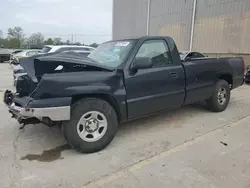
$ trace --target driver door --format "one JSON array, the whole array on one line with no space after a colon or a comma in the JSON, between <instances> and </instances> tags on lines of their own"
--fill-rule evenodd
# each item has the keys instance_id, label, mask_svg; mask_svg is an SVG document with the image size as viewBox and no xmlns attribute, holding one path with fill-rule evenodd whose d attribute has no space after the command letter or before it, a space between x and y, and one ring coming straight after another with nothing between
<instances>
[{"instance_id":1,"label":"driver door","mask_svg":"<svg viewBox=\"0 0 250 188\"><path fill-rule=\"evenodd\" d=\"M161 40L147 40L142 44L135 57L147 57L152 59L153 65L151 68L145 69L140 69L135 72L130 70L124 71L126 89L127 97L128 117L129 119L157 112L163 110L177 108L181 107L183 103L185 95L185 79L184 70L181 64L175 64L172 60L171 54L169 50L168 46L165 40L159 39Z\"/></svg>"}]
</instances>

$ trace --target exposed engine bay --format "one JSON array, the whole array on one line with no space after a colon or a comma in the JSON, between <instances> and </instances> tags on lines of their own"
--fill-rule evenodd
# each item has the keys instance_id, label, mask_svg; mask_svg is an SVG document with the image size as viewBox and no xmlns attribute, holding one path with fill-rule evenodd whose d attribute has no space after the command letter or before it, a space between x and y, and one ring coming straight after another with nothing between
<instances>
[{"instance_id":1,"label":"exposed engine bay","mask_svg":"<svg viewBox=\"0 0 250 188\"><path fill-rule=\"evenodd\" d=\"M4 101L7 106L9 106L9 111L14 119L15 117L21 125L21 128L28 124L36 124L41 122L49 126L52 126L62 122L60 121L70 119L70 114L71 96L75 94L77 89L84 84L89 84L87 83L97 79L103 80L106 75L114 76L113 69L103 66L103 65L88 58L69 54L50 54L48 55L40 55L21 59L20 64L23 68L25 72L24 75L19 76L16 83L16 92L14 93L8 90L4 93Z\"/></svg>"},{"instance_id":2,"label":"exposed engine bay","mask_svg":"<svg viewBox=\"0 0 250 188\"><path fill-rule=\"evenodd\" d=\"M16 91L20 97L27 96L31 95L37 86L38 83L40 82L44 75L51 74L65 73L97 71L111 71L111 69L103 66L84 56L77 56L65 54L54 54L46 55L42 55L26 58L21 59L20 64L24 69L27 74L19 76L18 80L16 84Z\"/></svg>"}]
</instances>

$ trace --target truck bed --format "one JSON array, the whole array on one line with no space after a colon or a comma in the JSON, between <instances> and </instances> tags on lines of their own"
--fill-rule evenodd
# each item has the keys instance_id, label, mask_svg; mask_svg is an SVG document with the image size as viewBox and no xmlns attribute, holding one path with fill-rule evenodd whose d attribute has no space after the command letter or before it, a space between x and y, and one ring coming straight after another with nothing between
<instances>
[{"instance_id":1,"label":"truck bed","mask_svg":"<svg viewBox=\"0 0 250 188\"><path fill-rule=\"evenodd\" d=\"M186 77L186 99L184 104L190 104L194 102L198 102L195 100L201 96L205 99L212 95L214 85L217 80L221 76L228 80L231 85L231 90L243 84L244 80L244 73L243 75L244 69L241 67L244 67L243 59L240 57L235 58L200 58L190 61L184 62L182 63L185 71Z\"/></svg>"}]
</instances>

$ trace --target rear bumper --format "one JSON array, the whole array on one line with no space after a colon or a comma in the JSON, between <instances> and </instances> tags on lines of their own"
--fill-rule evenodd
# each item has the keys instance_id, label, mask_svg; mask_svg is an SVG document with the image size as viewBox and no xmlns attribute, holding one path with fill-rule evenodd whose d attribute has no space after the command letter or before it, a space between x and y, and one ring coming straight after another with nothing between
<instances>
[{"instance_id":1,"label":"rear bumper","mask_svg":"<svg viewBox=\"0 0 250 188\"><path fill-rule=\"evenodd\" d=\"M6 91L4 95L4 101L7 106L8 106L9 110L9 112L13 115L11 116L15 118L20 122L18 123L24 122L24 120L32 119L36 119L42 121L44 117L45 118L49 119L51 121L65 121L70 119L70 109L71 99L70 97L60 98L43 99L37 100L34 99L29 97L21 97L16 96L11 93Z\"/></svg>"}]
</instances>

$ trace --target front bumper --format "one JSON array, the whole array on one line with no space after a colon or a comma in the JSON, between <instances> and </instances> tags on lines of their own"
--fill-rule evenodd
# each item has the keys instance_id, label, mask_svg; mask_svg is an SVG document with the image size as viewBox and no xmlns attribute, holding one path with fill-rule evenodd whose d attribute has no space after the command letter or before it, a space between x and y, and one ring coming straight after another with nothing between
<instances>
[{"instance_id":1,"label":"front bumper","mask_svg":"<svg viewBox=\"0 0 250 188\"><path fill-rule=\"evenodd\" d=\"M45 118L46 119L52 122L61 121L65 121L70 119L70 109L71 99L70 97L58 98L43 99L37 100L34 99L29 97L19 97L15 95L9 91L6 91L4 95L4 100L5 104L9 107L9 111L12 115L12 117L16 118L19 122L20 123L24 123L29 124L29 120L35 120L39 121L38 120L42 122Z\"/></svg>"}]
</instances>

